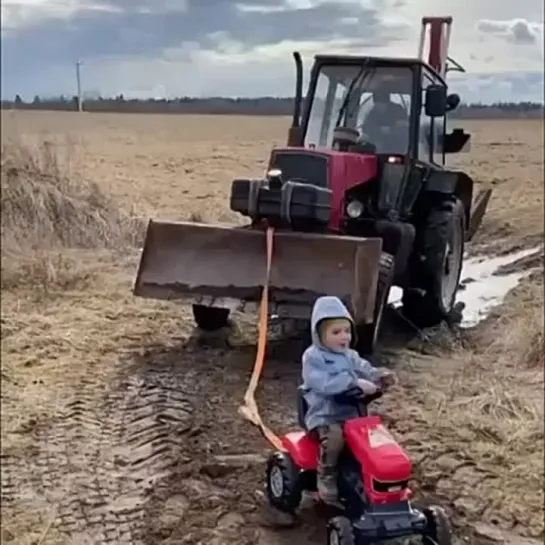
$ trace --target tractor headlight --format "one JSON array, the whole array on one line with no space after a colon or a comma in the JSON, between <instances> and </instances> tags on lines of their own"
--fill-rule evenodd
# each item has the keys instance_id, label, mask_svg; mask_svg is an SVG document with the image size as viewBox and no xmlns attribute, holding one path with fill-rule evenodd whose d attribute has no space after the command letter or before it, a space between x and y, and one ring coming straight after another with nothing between
<instances>
[{"instance_id":1,"label":"tractor headlight","mask_svg":"<svg viewBox=\"0 0 545 545\"><path fill-rule=\"evenodd\" d=\"M363 203L357 200L352 200L347 204L346 209L346 213L350 218L355 219L361 216L364 211L364 207Z\"/></svg>"}]
</instances>

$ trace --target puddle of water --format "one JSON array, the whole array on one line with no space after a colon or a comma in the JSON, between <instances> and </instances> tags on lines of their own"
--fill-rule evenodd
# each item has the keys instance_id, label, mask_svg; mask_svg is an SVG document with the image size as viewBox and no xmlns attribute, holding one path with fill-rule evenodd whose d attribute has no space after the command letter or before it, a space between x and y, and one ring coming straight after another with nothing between
<instances>
[{"instance_id":1,"label":"puddle of water","mask_svg":"<svg viewBox=\"0 0 545 545\"><path fill-rule=\"evenodd\" d=\"M465 303L461 327L470 327L474 326L487 317L493 308L502 303L507 293L516 287L520 281L530 275L535 269L529 269L501 275L494 274L502 267L514 263L522 259L533 255L541 251L541 246L531 249L517 251L507 255L490 258L479 256L465 260L461 277L461 283L465 285L465 289L459 290L457 296L457 302ZM401 306L401 300L402 292L401 288L393 287L389 297L389 303L395 307Z\"/></svg>"}]
</instances>

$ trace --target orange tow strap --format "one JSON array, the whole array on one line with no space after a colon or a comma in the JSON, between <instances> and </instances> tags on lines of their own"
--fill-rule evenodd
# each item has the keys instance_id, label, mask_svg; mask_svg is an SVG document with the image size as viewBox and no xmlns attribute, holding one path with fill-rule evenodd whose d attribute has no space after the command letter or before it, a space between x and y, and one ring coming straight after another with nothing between
<instances>
[{"instance_id":1,"label":"orange tow strap","mask_svg":"<svg viewBox=\"0 0 545 545\"><path fill-rule=\"evenodd\" d=\"M264 436L276 450L285 451L281 439L262 422L255 399L255 394L264 365L267 340L268 326L268 304L270 273L272 261L274 237L274 228L268 227L266 233L266 276L260 304L257 352L253 369L249 384L244 397L244 405L239 407L239 413L247 420L259 427Z\"/></svg>"}]
</instances>

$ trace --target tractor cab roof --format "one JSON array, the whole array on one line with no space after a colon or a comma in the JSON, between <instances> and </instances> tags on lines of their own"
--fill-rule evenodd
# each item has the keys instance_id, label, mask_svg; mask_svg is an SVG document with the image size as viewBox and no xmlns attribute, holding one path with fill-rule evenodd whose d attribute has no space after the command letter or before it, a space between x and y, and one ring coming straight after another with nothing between
<instances>
[{"instance_id":1,"label":"tractor cab roof","mask_svg":"<svg viewBox=\"0 0 545 545\"><path fill-rule=\"evenodd\" d=\"M370 67L412 68L417 66L426 68L432 72L437 78L446 85L443 77L428 64L421 59L416 57L412 58L408 57L381 57L352 55L318 54L314 56L316 64L337 65L341 66L360 65L367 65Z\"/></svg>"}]
</instances>

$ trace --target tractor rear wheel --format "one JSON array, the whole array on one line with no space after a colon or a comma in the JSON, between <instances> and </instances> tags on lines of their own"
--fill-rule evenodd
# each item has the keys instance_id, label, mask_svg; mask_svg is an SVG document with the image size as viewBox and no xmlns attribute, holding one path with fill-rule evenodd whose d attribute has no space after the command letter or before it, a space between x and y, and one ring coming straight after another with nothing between
<instances>
[{"instance_id":1,"label":"tractor rear wheel","mask_svg":"<svg viewBox=\"0 0 545 545\"><path fill-rule=\"evenodd\" d=\"M434 207L429 214L426 223L421 232L417 232L415 247L419 262L411 264L411 286L403 292L403 313L411 322L420 327L431 327L438 324L449 316L453 310L460 279L463 261L465 225L465 216L463 204L455 197L450 197Z\"/></svg>"},{"instance_id":2,"label":"tractor rear wheel","mask_svg":"<svg viewBox=\"0 0 545 545\"><path fill-rule=\"evenodd\" d=\"M193 311L194 319L198 327L204 331L209 332L213 332L227 326L230 310L225 308L213 307L203 305L193 304Z\"/></svg>"},{"instance_id":3,"label":"tractor rear wheel","mask_svg":"<svg viewBox=\"0 0 545 545\"><path fill-rule=\"evenodd\" d=\"M384 311L387 305L390 292L394 280L395 270L395 262L394 257L390 254L383 252L380 259L379 273L375 303L373 321L369 324L362 324L357 326L357 343L356 348L362 357L373 355L375 351L380 332Z\"/></svg>"}]
</instances>

